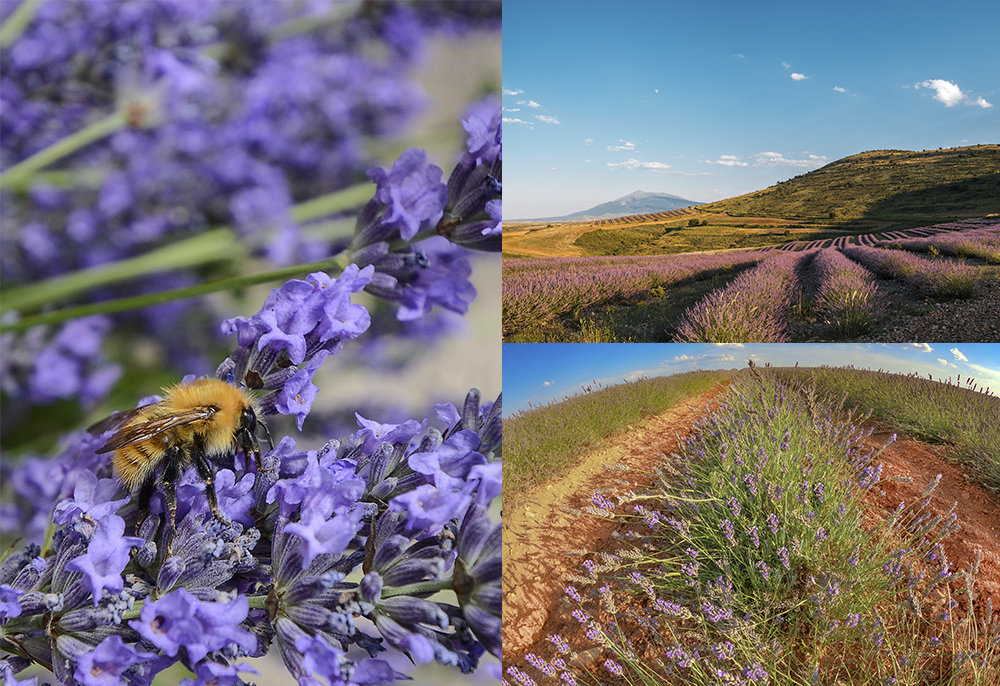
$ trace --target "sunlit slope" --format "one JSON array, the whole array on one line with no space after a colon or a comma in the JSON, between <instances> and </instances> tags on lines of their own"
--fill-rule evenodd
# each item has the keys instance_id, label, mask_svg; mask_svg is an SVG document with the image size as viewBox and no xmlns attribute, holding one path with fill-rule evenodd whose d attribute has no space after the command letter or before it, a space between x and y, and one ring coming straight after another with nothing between
<instances>
[{"instance_id":1,"label":"sunlit slope","mask_svg":"<svg viewBox=\"0 0 1000 686\"><path fill-rule=\"evenodd\" d=\"M895 219L915 216L958 218L1000 212L1000 145L979 145L919 152L893 150L869 151L847 157L760 191L700 206L698 210L735 215L797 219L817 218L841 220L858 219Z\"/></svg>"}]
</instances>

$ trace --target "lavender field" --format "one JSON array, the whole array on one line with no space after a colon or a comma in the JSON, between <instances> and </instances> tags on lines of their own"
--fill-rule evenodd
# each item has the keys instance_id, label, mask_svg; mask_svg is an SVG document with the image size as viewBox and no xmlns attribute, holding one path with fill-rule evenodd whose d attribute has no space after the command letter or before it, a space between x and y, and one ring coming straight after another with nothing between
<instances>
[{"instance_id":1,"label":"lavender field","mask_svg":"<svg viewBox=\"0 0 1000 686\"><path fill-rule=\"evenodd\" d=\"M876 337L889 312L921 312L934 303L977 298L985 282L1000 277L1000 220L990 218L937 225L897 232L786 244L779 249L646 257L536 258L505 260L503 279L503 336L507 342L685 341L690 342L785 342L809 340L855 340L861 336Z\"/></svg>"},{"instance_id":2,"label":"lavender field","mask_svg":"<svg viewBox=\"0 0 1000 686\"><path fill-rule=\"evenodd\" d=\"M972 387L868 370L755 367L739 371L712 412L694 425L676 453L665 455L648 488L624 487L610 478L573 512L579 519L579 565L551 583L562 595L551 604L546 630L526 649L506 655L508 683L532 684L736 684L995 685L1000 677L1000 620L993 606L998 587L990 517L996 517L996 501L974 483L996 485L998 429L979 417L997 415L1000 399ZM545 421L521 416L522 455L544 460ZM611 544L583 540L588 528L614 525ZM602 423L598 404L582 423ZM919 454L924 462L919 469L907 466ZM939 434L942 419L953 428ZM948 463L956 456L968 469Z\"/></svg>"}]
</instances>

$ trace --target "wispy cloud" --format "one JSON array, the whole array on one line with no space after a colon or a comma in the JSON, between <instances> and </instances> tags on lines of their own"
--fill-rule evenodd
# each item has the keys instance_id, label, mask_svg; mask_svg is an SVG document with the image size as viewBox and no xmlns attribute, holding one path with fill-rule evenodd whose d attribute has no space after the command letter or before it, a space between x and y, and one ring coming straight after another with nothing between
<instances>
[{"instance_id":1,"label":"wispy cloud","mask_svg":"<svg viewBox=\"0 0 1000 686\"><path fill-rule=\"evenodd\" d=\"M957 348L950 349L950 351L954 356L958 360L964 362L968 362L968 358Z\"/></svg>"},{"instance_id":2,"label":"wispy cloud","mask_svg":"<svg viewBox=\"0 0 1000 686\"><path fill-rule=\"evenodd\" d=\"M518 95L523 93L523 90L517 89L518 90L504 88L502 92L505 95Z\"/></svg>"},{"instance_id":3,"label":"wispy cloud","mask_svg":"<svg viewBox=\"0 0 1000 686\"><path fill-rule=\"evenodd\" d=\"M922 352L929 353L933 351L933 348L927 343L910 343L909 346L917 349Z\"/></svg>"},{"instance_id":4,"label":"wispy cloud","mask_svg":"<svg viewBox=\"0 0 1000 686\"><path fill-rule=\"evenodd\" d=\"M557 117L544 115L535 115L535 119L544 123L551 124L559 125L560 123Z\"/></svg>"},{"instance_id":5,"label":"wispy cloud","mask_svg":"<svg viewBox=\"0 0 1000 686\"><path fill-rule=\"evenodd\" d=\"M719 159L714 162L709 162L712 163L724 166L749 166L749 163L741 161L738 156L730 155L722 155Z\"/></svg>"},{"instance_id":6,"label":"wispy cloud","mask_svg":"<svg viewBox=\"0 0 1000 686\"><path fill-rule=\"evenodd\" d=\"M941 79L931 79L915 84L914 89L926 88L935 90L934 99L942 103L947 107L951 107L960 103L985 108L989 108L993 105L980 96L974 97L962 91L955 83Z\"/></svg>"},{"instance_id":7,"label":"wispy cloud","mask_svg":"<svg viewBox=\"0 0 1000 686\"><path fill-rule=\"evenodd\" d=\"M634 170L637 169L644 169L656 172L661 172L670 168L670 165L658 162L643 162L634 158L630 158L624 162L614 163L607 163L607 166L613 168Z\"/></svg>"},{"instance_id":8,"label":"wispy cloud","mask_svg":"<svg viewBox=\"0 0 1000 686\"><path fill-rule=\"evenodd\" d=\"M799 73L792 73L791 76L792 79L798 81L805 80L809 78L809 77L803 74Z\"/></svg>"},{"instance_id":9,"label":"wispy cloud","mask_svg":"<svg viewBox=\"0 0 1000 686\"><path fill-rule=\"evenodd\" d=\"M738 155L722 155L716 160L703 160L705 163L733 167L766 167L787 166L809 168L817 168L826 163L829 157L811 154L803 158L793 158L785 157L782 153L772 152L760 152L749 161L745 161Z\"/></svg>"},{"instance_id":10,"label":"wispy cloud","mask_svg":"<svg viewBox=\"0 0 1000 686\"><path fill-rule=\"evenodd\" d=\"M519 118L513 117L502 117L502 122L505 124L509 124L522 125L528 128L533 128L533 124L530 122Z\"/></svg>"},{"instance_id":11,"label":"wispy cloud","mask_svg":"<svg viewBox=\"0 0 1000 686\"><path fill-rule=\"evenodd\" d=\"M596 141L592 138L588 138L584 140L584 144L586 145L590 145Z\"/></svg>"},{"instance_id":12,"label":"wispy cloud","mask_svg":"<svg viewBox=\"0 0 1000 686\"><path fill-rule=\"evenodd\" d=\"M938 363L939 363L943 366L948 367L957 368L957 365L953 364L942 358L937 358Z\"/></svg>"},{"instance_id":13,"label":"wispy cloud","mask_svg":"<svg viewBox=\"0 0 1000 686\"><path fill-rule=\"evenodd\" d=\"M623 139L619 139L620 145L612 146L607 146L607 150L612 152L627 151L635 151L635 143L631 141L624 141Z\"/></svg>"},{"instance_id":14,"label":"wispy cloud","mask_svg":"<svg viewBox=\"0 0 1000 686\"><path fill-rule=\"evenodd\" d=\"M516 104L520 105L524 105L533 108L538 108L542 106L540 104L532 100L519 100Z\"/></svg>"}]
</instances>

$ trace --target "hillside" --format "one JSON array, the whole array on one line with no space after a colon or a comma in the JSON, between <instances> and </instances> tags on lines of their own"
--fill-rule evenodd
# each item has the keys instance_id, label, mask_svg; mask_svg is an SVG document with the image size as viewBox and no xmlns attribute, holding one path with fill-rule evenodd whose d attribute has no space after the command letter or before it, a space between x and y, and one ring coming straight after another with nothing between
<instances>
[{"instance_id":1,"label":"hillside","mask_svg":"<svg viewBox=\"0 0 1000 686\"><path fill-rule=\"evenodd\" d=\"M748 217L768 217L792 219L832 219L836 221L859 219L899 219L911 217L959 218L983 215L1000 211L1000 145L979 145L919 152L895 150L870 151L850 156L763 190L700 206L701 211Z\"/></svg>"},{"instance_id":2,"label":"hillside","mask_svg":"<svg viewBox=\"0 0 1000 686\"><path fill-rule=\"evenodd\" d=\"M614 200L603 203L589 209L562 216L536 219L530 221L550 221L571 222L590 221L600 219L609 219L629 215L662 212L690 207L701 204L695 201L664 193L645 192L640 190Z\"/></svg>"}]
</instances>

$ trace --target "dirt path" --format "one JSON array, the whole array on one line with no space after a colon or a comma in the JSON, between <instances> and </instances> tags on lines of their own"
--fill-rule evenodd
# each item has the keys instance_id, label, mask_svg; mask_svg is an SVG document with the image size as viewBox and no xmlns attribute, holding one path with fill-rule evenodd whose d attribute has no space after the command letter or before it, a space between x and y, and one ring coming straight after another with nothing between
<instances>
[{"instance_id":1,"label":"dirt path","mask_svg":"<svg viewBox=\"0 0 1000 686\"><path fill-rule=\"evenodd\" d=\"M726 386L720 385L656 416L645 419L626 433L613 438L597 449L583 456L579 464L566 474L535 489L524 497L503 520L504 598L503 644L506 664L518 664L523 653L541 637L553 603L563 593L565 575L579 568L579 558L571 554L579 549L598 550L616 546L611 536L614 524L569 513L564 508L584 508L595 490L616 480L649 486L652 472L664 461L662 456L679 451L679 436L688 436L693 422L706 414L706 405L711 406ZM607 472L602 465L626 467L626 472Z\"/></svg>"}]
</instances>

